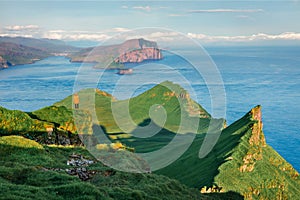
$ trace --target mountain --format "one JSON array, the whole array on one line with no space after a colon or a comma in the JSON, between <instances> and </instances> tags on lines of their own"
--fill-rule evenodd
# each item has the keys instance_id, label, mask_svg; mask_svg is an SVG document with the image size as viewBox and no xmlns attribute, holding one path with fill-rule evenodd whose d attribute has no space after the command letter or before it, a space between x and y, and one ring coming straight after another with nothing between
<instances>
[{"instance_id":1,"label":"mountain","mask_svg":"<svg viewBox=\"0 0 300 200\"><path fill-rule=\"evenodd\" d=\"M67 45L63 42L58 40L43 39L39 39L19 37L0 37L0 69L7 68L11 66L23 64L29 64L47 57L57 55L66 55L75 52L79 50L79 48Z\"/></svg>"},{"instance_id":2,"label":"mountain","mask_svg":"<svg viewBox=\"0 0 300 200\"><path fill-rule=\"evenodd\" d=\"M0 35L0 43L12 43L24 46L29 47L53 54L66 53L77 52L80 48L68 45L64 42L60 40L50 39L41 39L22 37L1 37Z\"/></svg>"},{"instance_id":3,"label":"mountain","mask_svg":"<svg viewBox=\"0 0 300 200\"><path fill-rule=\"evenodd\" d=\"M119 64L127 62L140 62L151 59L153 60L162 59L162 55L158 47L156 42L146 40L141 38L142 39L133 39L125 41L121 44L105 46L99 46L90 48L86 48L82 50L77 53L72 54L70 57L72 62L88 62L97 63L96 68L105 68L107 65L110 68L119 68L123 66Z\"/></svg>"},{"instance_id":4,"label":"mountain","mask_svg":"<svg viewBox=\"0 0 300 200\"><path fill-rule=\"evenodd\" d=\"M128 117L122 117L128 115L126 108L128 104L130 116L136 125L150 120L149 111L153 104L157 104L156 110L159 110L162 105L168 114L167 120L164 128L174 132L179 132L179 129L181 118L187 118L189 119L180 131L182 133L187 133L195 129L196 132L201 133L205 133L210 123L223 126L224 122L224 119L212 119L209 113L200 105L191 99L187 91L178 85L171 83L173 82L166 81L137 96L127 100L118 101L108 93L99 90L89 89L83 90L78 93L80 100L80 108L84 110L88 110L91 108L95 107L97 116L100 124L105 127L107 133L116 136L118 132L120 136L130 134L135 128ZM65 99L55 104L55 106L64 106L69 109L72 109L72 96L70 96ZM119 127L115 119L119 117L123 126L123 130L127 130L125 134ZM157 115L157 121L153 115L152 120L159 124L159 115ZM95 102L90 98L95 96Z\"/></svg>"},{"instance_id":5,"label":"mountain","mask_svg":"<svg viewBox=\"0 0 300 200\"><path fill-rule=\"evenodd\" d=\"M162 59L162 54L155 42L142 39L134 39L128 40L121 44L106 46L100 46L89 48L84 48L84 49L68 45L64 42L59 40L45 39L39 39L20 37L0 37L0 69L7 68L11 66L23 64L29 64L50 56L68 56L72 62L88 62L97 63L95 67L98 68L103 68L108 65L111 68L122 68L124 63L131 62L137 63L147 60L155 60Z\"/></svg>"},{"instance_id":6,"label":"mountain","mask_svg":"<svg viewBox=\"0 0 300 200\"><path fill-rule=\"evenodd\" d=\"M17 44L8 42L0 42L0 68L7 68L11 66L22 64L29 64L34 62L35 61L40 60L49 56L51 55L48 52L34 48Z\"/></svg>"},{"instance_id":7,"label":"mountain","mask_svg":"<svg viewBox=\"0 0 300 200\"><path fill-rule=\"evenodd\" d=\"M8 110L4 108L0 108L0 154L2 158L0 168L0 183L1 191L5 191L4 197L33 197L66 198L83 192L87 198L92 198L97 195L103 199L253 199L297 199L300 194L300 182L298 172L273 149L266 142L263 130L261 107L257 106L247 113L240 119L226 127L223 119L215 119L200 105L191 99L187 91L178 85L168 82L164 82L129 100L119 101L106 92L96 89L87 89L77 92L80 100L79 109L73 109L71 96L51 106L29 113ZM183 139L187 136L194 136L192 142L180 157L169 165L159 169L153 169L147 158L134 153L149 153L160 150L174 140L175 136ZM213 126L213 131L222 131L216 144L208 154L199 156L200 149L206 138L209 124ZM110 164L127 169L145 170L149 173L143 174L128 173L111 169ZM112 144L101 143L96 133L100 126ZM126 106L134 123L144 127L148 126L151 130L137 128L133 126L127 115ZM89 163L93 160L94 164L74 167L71 163L77 159L76 163ZM83 147L79 138L91 140L88 146ZM95 109L99 121L92 121L92 109ZM100 155L106 159L105 165L94 159ZM167 159L168 155L162 155L155 161L163 162ZM174 144L175 149L181 149L181 142ZM160 123L165 120L160 117L165 113L167 117L165 124ZM186 119L181 129L179 129L181 119ZM153 130L159 130L156 134L149 137ZM195 123L200 126L194 128ZM89 154L87 147L93 155ZM122 130L118 125L122 124ZM32 140L28 141L24 137Z\"/></svg>"}]
</instances>

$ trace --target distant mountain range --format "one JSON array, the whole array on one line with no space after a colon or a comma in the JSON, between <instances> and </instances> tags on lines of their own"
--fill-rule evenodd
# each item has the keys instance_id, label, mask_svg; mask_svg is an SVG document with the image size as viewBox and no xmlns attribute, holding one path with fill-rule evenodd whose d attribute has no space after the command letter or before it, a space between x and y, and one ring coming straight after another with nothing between
<instances>
[{"instance_id":1,"label":"distant mountain range","mask_svg":"<svg viewBox=\"0 0 300 200\"><path fill-rule=\"evenodd\" d=\"M118 101L111 95L103 91L91 89L82 90L78 94L80 101L80 109L73 109L71 96L51 106L29 113L8 110L4 108L0 108L0 148L5 162L0 168L0 187L6 197L12 197L19 189L18 198L39 197L42 193L27 193L26 191L38 190L42 192L46 189L40 182L45 181L42 177L57 177L46 180L48 190L61 192L51 193L53 198L73 194L72 189L83 191L88 196L92 196L96 193L103 198L109 196L113 199L122 199L120 193L126 194L123 199L144 199L172 199L297 199L300 194L300 184L299 173L272 148L266 142L263 132L261 106L256 106L247 113L240 119L226 127L225 119L215 119L200 105L191 99L187 91L177 85L170 82L163 82L138 96L127 100ZM65 160L73 153L80 153L94 159L83 147L79 136L83 139L91 141L89 148L96 152L100 152L109 159L118 158L117 165L129 168L137 167L152 172L143 176L114 170L99 163L86 169L91 173L95 173L85 182L80 182L79 178L70 179L64 170L68 167L59 159ZM166 167L156 170L148 169L147 159L144 160L136 154L129 152L144 153L158 151L171 142L176 134L183 136L187 134L193 134L195 138L187 150L176 160ZM129 112L133 121L141 126L151 125L154 131L158 128L158 133L151 137L136 137L134 136L148 134L132 126L127 117L121 117L122 130L118 125L112 112L111 104L118 110L118 116L125 116L126 112L124 106L129 105ZM209 126L213 126L213 130L222 132L220 137L210 153L203 158L199 158L199 150L206 136ZM160 119L150 115L148 111L154 108L153 112L159 112L160 105L164 107L167 117L165 124L161 125ZM100 125L113 144L102 144L95 133ZM92 122L89 110L90 106L94 106L98 120L97 124ZM30 139L38 143L29 143L35 148L27 149L29 144L24 138ZM187 119L185 124L179 129L182 118ZM161 155L160 160L164 161L166 155ZM95 103L90 99L91 95L95 97ZM13 135L25 137L16 139ZM19 153L10 155L9 151ZM16 144L15 140L24 141ZM89 189L84 190L87 183ZM182 143L177 143L179 149ZM169 186L163 188L160 184ZM85 132L85 136L78 134ZM7 188L16 188L8 191ZM77 118L75 123L73 116ZM26 159L20 158L26 155ZM61 146L50 146L54 144ZM41 148L46 150L37 150Z\"/></svg>"},{"instance_id":2,"label":"distant mountain range","mask_svg":"<svg viewBox=\"0 0 300 200\"><path fill-rule=\"evenodd\" d=\"M118 68L122 67L122 64L128 62L141 62L145 60L151 59L155 60L163 57L156 43L142 39L134 39L126 41L121 44L106 46L102 46L87 48L81 48L68 45L62 41L58 40L28 38L20 37L0 37L0 68L7 68L11 66L23 64L29 64L50 56L68 56L72 62L90 62L97 63L95 67L102 68L106 67L113 68Z\"/></svg>"}]
</instances>

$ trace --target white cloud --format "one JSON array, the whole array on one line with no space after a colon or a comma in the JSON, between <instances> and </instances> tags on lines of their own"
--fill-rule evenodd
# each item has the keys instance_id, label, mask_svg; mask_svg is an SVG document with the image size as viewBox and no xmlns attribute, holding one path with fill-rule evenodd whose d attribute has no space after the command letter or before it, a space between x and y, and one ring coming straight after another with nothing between
<instances>
[{"instance_id":1,"label":"white cloud","mask_svg":"<svg viewBox=\"0 0 300 200\"><path fill-rule=\"evenodd\" d=\"M63 32L59 31L57 32L53 31L49 31L49 32L44 33L42 37L45 38L53 39L66 40L77 40L75 41L84 40L88 40L101 41L109 39L110 37L109 35L101 33L91 33L73 32Z\"/></svg>"},{"instance_id":2,"label":"white cloud","mask_svg":"<svg viewBox=\"0 0 300 200\"><path fill-rule=\"evenodd\" d=\"M244 42L259 41L266 40L264 41L277 40L300 40L300 33L289 32L285 32L285 33L278 34L276 35L261 33L251 35L247 36L211 36L203 34L188 33L187 35L192 38L194 39L198 39L204 42L216 42L220 41L239 42Z\"/></svg>"},{"instance_id":3,"label":"white cloud","mask_svg":"<svg viewBox=\"0 0 300 200\"><path fill-rule=\"evenodd\" d=\"M3 37L22 37L33 38L33 35L29 34L23 34L9 33L0 33L0 36Z\"/></svg>"},{"instance_id":4,"label":"white cloud","mask_svg":"<svg viewBox=\"0 0 300 200\"><path fill-rule=\"evenodd\" d=\"M121 32L126 32L130 31L130 29L121 27L115 27L117 28L113 28L112 31L114 32L123 33Z\"/></svg>"},{"instance_id":5,"label":"white cloud","mask_svg":"<svg viewBox=\"0 0 300 200\"><path fill-rule=\"evenodd\" d=\"M168 16L172 17L176 17L187 16L184 14L170 14Z\"/></svg>"},{"instance_id":6,"label":"white cloud","mask_svg":"<svg viewBox=\"0 0 300 200\"><path fill-rule=\"evenodd\" d=\"M149 40L160 42L176 41L177 38L177 41L179 37L182 37L179 33L175 32L161 32L157 31L159 32L147 33L137 35L135 34L133 35L123 36L125 40L139 38L143 38Z\"/></svg>"},{"instance_id":7,"label":"white cloud","mask_svg":"<svg viewBox=\"0 0 300 200\"><path fill-rule=\"evenodd\" d=\"M144 38L150 40L161 42L174 41L178 41L181 37L185 37L185 36L175 32L169 31L156 31L151 33L147 32L140 31L130 31L132 30L124 27L117 27L105 30L92 32L88 31L75 30L71 31L65 30L46 30L42 29L36 25L15 25L13 26L7 26L2 29L0 33L0 36L6 36L15 37L19 36L23 37L46 38L52 39L69 40L87 40L102 41L110 39L116 39L123 40L137 38ZM215 36L198 33L188 33L187 36L194 39L200 40L205 43L226 42L240 42L263 41L300 41L300 33L294 32L286 32L279 34L271 34L261 33L250 35L241 35L229 36L219 35ZM240 15L239 17L243 18L247 18L247 15Z\"/></svg>"},{"instance_id":8,"label":"white cloud","mask_svg":"<svg viewBox=\"0 0 300 200\"><path fill-rule=\"evenodd\" d=\"M121 8L126 9L128 9L128 6L124 5L122 6L121 7Z\"/></svg>"},{"instance_id":9,"label":"white cloud","mask_svg":"<svg viewBox=\"0 0 300 200\"><path fill-rule=\"evenodd\" d=\"M250 13L263 12L263 10L261 9L207 9L205 10L189 10L188 13Z\"/></svg>"},{"instance_id":10,"label":"white cloud","mask_svg":"<svg viewBox=\"0 0 300 200\"><path fill-rule=\"evenodd\" d=\"M7 26L4 28L8 31L19 31L30 30L34 30L39 29L39 26L35 25L24 25L26 26L19 25L15 25L13 26Z\"/></svg>"},{"instance_id":11,"label":"white cloud","mask_svg":"<svg viewBox=\"0 0 300 200\"><path fill-rule=\"evenodd\" d=\"M150 11L153 9L149 6L135 6L131 8L135 9L149 12Z\"/></svg>"}]
</instances>

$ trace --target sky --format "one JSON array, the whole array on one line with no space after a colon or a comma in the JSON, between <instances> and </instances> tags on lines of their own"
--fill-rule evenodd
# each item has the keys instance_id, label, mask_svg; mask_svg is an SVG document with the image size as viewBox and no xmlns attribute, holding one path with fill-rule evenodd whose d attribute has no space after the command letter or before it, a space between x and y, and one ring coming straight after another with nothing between
<instances>
[{"instance_id":1,"label":"sky","mask_svg":"<svg viewBox=\"0 0 300 200\"><path fill-rule=\"evenodd\" d=\"M58 39L73 41L85 40L100 41L106 40L117 34L123 34L128 31L149 27L155 27L169 30L170 31L158 34L153 34L149 39L158 40L176 40L176 32L206 44L295 44L300 45L300 1L296 0L290 1L212 1L148 1L95 1L71 1L67 0L61 1L16 1L0 0L0 36L19 36L43 38Z\"/></svg>"}]
</instances>

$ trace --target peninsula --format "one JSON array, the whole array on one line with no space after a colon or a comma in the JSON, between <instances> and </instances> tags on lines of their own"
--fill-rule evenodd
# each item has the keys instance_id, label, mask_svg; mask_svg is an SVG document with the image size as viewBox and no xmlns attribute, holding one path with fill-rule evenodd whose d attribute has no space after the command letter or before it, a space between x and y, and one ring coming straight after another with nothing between
<instances>
[{"instance_id":1,"label":"peninsula","mask_svg":"<svg viewBox=\"0 0 300 200\"><path fill-rule=\"evenodd\" d=\"M85 48L81 48L68 45L64 42L59 40L41 39L18 37L0 37L0 70L12 66L26 64L30 64L34 62L50 56L65 56L69 58L71 62L88 62L95 63L95 68L103 68L118 69L122 68L124 63L137 63L149 60L158 60L163 58L161 51L156 42L146 40L141 38L128 40L120 44L104 46L100 46Z\"/></svg>"}]
</instances>

